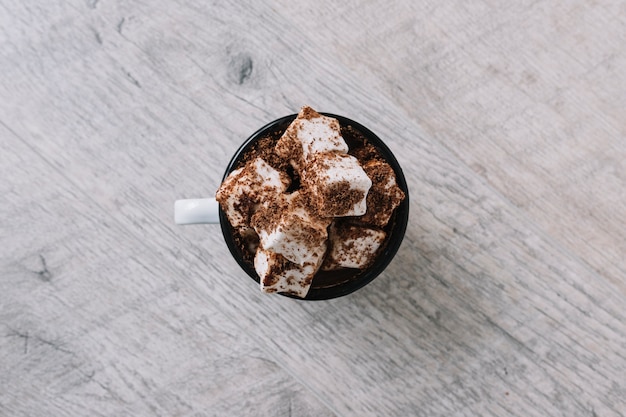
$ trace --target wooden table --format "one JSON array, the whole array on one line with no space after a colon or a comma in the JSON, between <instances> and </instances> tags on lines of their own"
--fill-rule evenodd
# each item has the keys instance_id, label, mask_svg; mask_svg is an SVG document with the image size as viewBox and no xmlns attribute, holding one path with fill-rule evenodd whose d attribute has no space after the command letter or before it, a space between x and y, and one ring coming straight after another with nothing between
<instances>
[{"instance_id":1,"label":"wooden table","mask_svg":"<svg viewBox=\"0 0 626 417\"><path fill-rule=\"evenodd\" d=\"M626 7L623 1L379 1L253 2L78 0L25 1L1 0L0 13L0 416L626 416ZM175 226L172 207L175 199L213 195L231 155L249 134L271 120L295 112L304 104L362 122L384 139L402 165L411 191L410 222L403 245L387 270L370 285L349 296L329 301L303 302L262 293L232 259L216 226Z\"/></svg>"}]
</instances>

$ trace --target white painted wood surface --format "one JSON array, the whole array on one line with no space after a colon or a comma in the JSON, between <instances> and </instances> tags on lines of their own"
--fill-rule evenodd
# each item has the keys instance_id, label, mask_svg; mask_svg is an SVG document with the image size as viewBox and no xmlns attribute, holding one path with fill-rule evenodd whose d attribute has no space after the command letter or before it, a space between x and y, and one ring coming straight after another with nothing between
<instances>
[{"instance_id":1,"label":"white painted wood surface","mask_svg":"<svg viewBox=\"0 0 626 417\"><path fill-rule=\"evenodd\" d=\"M247 2L79 0L43 2L0 0L0 415L5 416L543 416L626 416L626 7L624 1L442 1ZM359 120L385 139L402 164L411 191L411 220L403 246L385 273L367 287L343 299L310 303L261 294L233 261L214 226L176 227L173 223L173 200L213 194L230 156L247 136L268 121L296 111L304 104Z\"/></svg>"}]
</instances>

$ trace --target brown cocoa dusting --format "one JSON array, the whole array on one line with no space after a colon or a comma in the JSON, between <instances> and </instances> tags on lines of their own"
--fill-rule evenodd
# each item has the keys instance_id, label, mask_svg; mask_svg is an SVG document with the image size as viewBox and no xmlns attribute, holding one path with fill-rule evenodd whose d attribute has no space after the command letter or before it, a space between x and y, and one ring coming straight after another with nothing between
<instances>
[{"instance_id":1,"label":"brown cocoa dusting","mask_svg":"<svg viewBox=\"0 0 626 417\"><path fill-rule=\"evenodd\" d=\"M297 171L303 164L303 150L299 143L297 138L298 132L301 127L300 121L296 120L293 124L287 127L276 139L273 147L268 149L270 152L274 152L278 157L289 165L295 166Z\"/></svg>"},{"instance_id":2,"label":"brown cocoa dusting","mask_svg":"<svg viewBox=\"0 0 626 417\"><path fill-rule=\"evenodd\" d=\"M285 172L289 166L289 159L279 156L274 150L275 145L282 134L282 130L271 134L260 139L255 143L251 147L236 164L235 169L242 167L251 161L252 161L258 157L262 158L266 163L278 171Z\"/></svg>"},{"instance_id":3,"label":"brown cocoa dusting","mask_svg":"<svg viewBox=\"0 0 626 417\"><path fill-rule=\"evenodd\" d=\"M333 213L337 216L348 212L353 209L356 204L363 199L364 195L363 191L354 189L352 189L349 181L344 180L336 183L326 189L323 196L323 202L319 210L319 215L326 216Z\"/></svg>"},{"instance_id":4,"label":"brown cocoa dusting","mask_svg":"<svg viewBox=\"0 0 626 417\"><path fill-rule=\"evenodd\" d=\"M302 119L308 120L321 117L321 115L316 111L310 107L308 106L304 106L300 111L298 116Z\"/></svg>"},{"instance_id":5,"label":"brown cocoa dusting","mask_svg":"<svg viewBox=\"0 0 626 417\"><path fill-rule=\"evenodd\" d=\"M245 219L250 219L254 212L256 207L259 202L257 199L252 196L247 194L243 194L236 204L234 204L234 208L238 211L245 214Z\"/></svg>"},{"instance_id":6,"label":"brown cocoa dusting","mask_svg":"<svg viewBox=\"0 0 626 417\"><path fill-rule=\"evenodd\" d=\"M375 190L385 185L380 180L379 171L369 172L365 167L369 161L385 161L376 148L370 144L362 133L352 126L340 125L341 133L349 148L348 154L357 158L374 184L368 193L367 203L368 211L365 216L347 217L340 221L348 224L384 227L388 237L395 223L394 214L385 226L378 224L371 213L376 213L378 208L385 207L385 199ZM250 161L260 156L272 167L288 174L292 181L288 192L300 191L304 200L308 203L309 212L314 212L310 198L300 186L301 179L297 171L293 169L290 163L290 159L302 160L302 151L300 147L281 141L281 145L285 145L282 152L278 152L277 145L288 125L286 124L257 141L242 157L233 169L240 168ZM341 284L359 276L361 270L344 268L340 270L328 271L320 270L312 279L312 288L326 288ZM233 228L233 237L243 256L244 262L252 266L255 254L249 248L256 248L259 243L257 234L242 233L237 229ZM280 264L276 270L269 271L269 276L275 276L284 271L286 264ZM319 113L305 109L303 113L305 118L312 118L319 117ZM271 217L256 220L262 222L270 222L275 221L276 217ZM387 238L376 253L381 253L387 243ZM403 199L404 195L398 187L398 198ZM243 204L253 204L251 201ZM290 262L283 258L286 263Z\"/></svg>"},{"instance_id":7,"label":"brown cocoa dusting","mask_svg":"<svg viewBox=\"0 0 626 417\"><path fill-rule=\"evenodd\" d=\"M367 211L360 219L361 223L370 224L379 227L383 227L388 223L391 216L395 209L405 197L404 193L395 183L395 174L390 165L383 161L371 161L363 165L364 170L372 182L372 186L369 191L366 199ZM388 188L388 184L392 180L394 184L391 188Z\"/></svg>"},{"instance_id":8,"label":"brown cocoa dusting","mask_svg":"<svg viewBox=\"0 0 626 417\"><path fill-rule=\"evenodd\" d=\"M299 200L294 203L303 207L309 215L314 223L324 222L324 217L317 214L317 202L313 200L313 195L309 189L305 188L300 188L296 197Z\"/></svg>"},{"instance_id":9,"label":"brown cocoa dusting","mask_svg":"<svg viewBox=\"0 0 626 417\"><path fill-rule=\"evenodd\" d=\"M285 258L282 255L276 254L276 262L271 264L271 266L266 276L263 281L265 285L270 286L275 285L278 281L278 277L284 273L288 268L290 262Z\"/></svg>"},{"instance_id":10,"label":"brown cocoa dusting","mask_svg":"<svg viewBox=\"0 0 626 417\"><path fill-rule=\"evenodd\" d=\"M327 235L319 229L314 227L302 224L298 216L292 215L285 218L285 226L288 227L292 224L297 224L299 225L292 230L290 230L290 233L293 237L294 241L304 244L309 244L313 246L317 246L321 242L322 242L326 239ZM297 230L297 233L294 232Z\"/></svg>"},{"instance_id":11,"label":"brown cocoa dusting","mask_svg":"<svg viewBox=\"0 0 626 417\"><path fill-rule=\"evenodd\" d=\"M252 265L254 264L255 251L259 244L258 235L254 231L249 228L232 228L233 239L239 250L245 263Z\"/></svg>"},{"instance_id":12,"label":"brown cocoa dusting","mask_svg":"<svg viewBox=\"0 0 626 417\"><path fill-rule=\"evenodd\" d=\"M268 201L265 206L260 208L251 218L251 226L256 229L271 230L275 229L279 222L282 214L287 208L287 202L283 199L275 201Z\"/></svg>"},{"instance_id":13,"label":"brown cocoa dusting","mask_svg":"<svg viewBox=\"0 0 626 417\"><path fill-rule=\"evenodd\" d=\"M330 228L329 235L329 244L328 255L323 264L322 269L328 271L334 271L346 269L338 265L356 255L355 251L356 241L370 233L364 232L364 228L383 233L386 239L388 235L384 230L368 225L356 224L351 220L352 218L347 217L345 218L336 219ZM358 262L363 262L363 258L367 257L367 261L362 269L366 269L370 267L376 259L378 254L384 248L385 242L384 240L372 255L373 248L368 247L358 254L362 259ZM342 250L339 254L333 252L332 247L335 242L341 242Z\"/></svg>"},{"instance_id":14,"label":"brown cocoa dusting","mask_svg":"<svg viewBox=\"0 0 626 417\"><path fill-rule=\"evenodd\" d=\"M363 134L352 126L341 126L341 133L349 148L348 154L349 154L357 158L362 165L364 165L368 162L374 160L383 160L383 158L375 147L369 143Z\"/></svg>"}]
</instances>

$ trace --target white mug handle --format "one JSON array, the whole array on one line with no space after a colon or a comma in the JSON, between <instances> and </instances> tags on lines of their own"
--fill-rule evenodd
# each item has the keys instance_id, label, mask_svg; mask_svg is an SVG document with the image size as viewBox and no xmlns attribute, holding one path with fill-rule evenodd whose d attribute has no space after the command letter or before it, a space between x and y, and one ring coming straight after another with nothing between
<instances>
[{"instance_id":1,"label":"white mug handle","mask_svg":"<svg viewBox=\"0 0 626 417\"><path fill-rule=\"evenodd\" d=\"M204 198L202 199L187 199L175 201L175 206L174 210L175 214L175 223L180 225L193 224L219 224L219 206L217 202L214 198Z\"/></svg>"}]
</instances>

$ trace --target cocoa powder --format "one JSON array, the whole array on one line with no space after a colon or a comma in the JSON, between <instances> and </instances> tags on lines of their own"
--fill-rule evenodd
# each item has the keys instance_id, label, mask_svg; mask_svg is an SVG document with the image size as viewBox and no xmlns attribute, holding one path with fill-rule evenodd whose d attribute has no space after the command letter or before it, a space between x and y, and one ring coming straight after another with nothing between
<instances>
[{"instance_id":1,"label":"cocoa powder","mask_svg":"<svg viewBox=\"0 0 626 417\"><path fill-rule=\"evenodd\" d=\"M345 213L354 207L355 204L363 199L364 195L363 191L352 189L351 184L347 181L341 181L334 184L326 190L325 189L323 202L319 210L319 214L328 213Z\"/></svg>"},{"instance_id":2,"label":"cocoa powder","mask_svg":"<svg viewBox=\"0 0 626 417\"><path fill-rule=\"evenodd\" d=\"M369 143L363 134L352 126L340 125L341 133L349 148L348 154L356 157L373 183L367 198L367 213L363 216L342 218L341 223L380 228L388 231L393 227L394 221L393 217L385 225L376 219L376 214L390 205L380 190L385 186L381 182L388 168L370 167L369 171L366 167L370 161L385 161L376 147ZM291 185L286 192L291 193L298 192L311 213L316 204L310 200L311 196L301 186L299 173L291 167L290 160L302 161L302 149L294 145L294 141L283 137L281 153L277 152L276 146L288 125L284 125L258 140L238 161L234 169L244 166L247 162L259 157L277 170L287 173L291 179ZM335 185L327 197L333 209L347 210L363 197L363 193L357 190L350 190L350 182L344 181ZM340 284L356 277L361 272L357 270L320 271L313 278L312 288L323 288ZM253 266L254 252L259 243L257 236L242 228L233 228L233 237L243 255L244 261ZM270 229L277 224L282 212L285 208L285 201L270 203L270 209L259 212L252 217L252 225L264 225L264 229ZM290 261L279 255L283 261L273 266L269 276L276 276L285 270ZM297 238L307 240L319 238L317 230L306 230ZM258 202L251 199L239 203L246 206L246 212L251 212ZM304 118L316 117L313 113L305 113ZM387 242L383 242L378 251L382 251ZM405 198L403 194L397 198Z\"/></svg>"}]
</instances>

